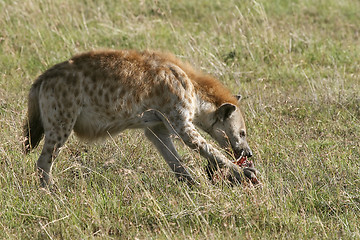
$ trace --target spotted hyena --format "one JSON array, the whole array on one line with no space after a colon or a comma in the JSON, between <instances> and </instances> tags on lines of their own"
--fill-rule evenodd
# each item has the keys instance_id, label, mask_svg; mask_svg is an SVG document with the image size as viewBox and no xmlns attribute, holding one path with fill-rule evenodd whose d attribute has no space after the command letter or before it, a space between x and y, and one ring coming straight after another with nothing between
<instances>
[{"instance_id":1,"label":"spotted hyena","mask_svg":"<svg viewBox=\"0 0 360 240\"><path fill-rule=\"evenodd\" d=\"M196 71L188 64L182 62L170 54L150 51L139 52L132 50L93 51L75 56L69 60L58 64L45 71L33 84L29 93L27 121L24 125L24 149L26 153L36 146L45 134L44 146L37 163L42 185L47 186L50 182L50 174L53 161L73 130L80 139L93 140L116 134L126 129L143 128L146 136L156 147L174 172L178 179L187 181L190 185L194 183L192 176L183 166L179 156L173 144L171 136L175 134L182 139L184 143L193 149L199 151L202 156L208 160L207 173L211 176L214 169L226 167L231 170L234 177L239 180L243 179L242 170L209 143L200 135L195 126L203 130L216 140L220 146L232 152L233 159L237 159L244 156L251 157L252 153L246 141L246 130L244 121L238 105L238 99L231 94L221 83L212 77Z\"/></svg>"}]
</instances>

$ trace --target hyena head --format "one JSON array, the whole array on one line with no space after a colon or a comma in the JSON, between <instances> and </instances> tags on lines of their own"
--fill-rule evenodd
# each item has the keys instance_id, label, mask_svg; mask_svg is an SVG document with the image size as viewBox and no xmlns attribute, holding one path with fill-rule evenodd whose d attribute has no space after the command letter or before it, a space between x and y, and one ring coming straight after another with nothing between
<instances>
[{"instance_id":1,"label":"hyena head","mask_svg":"<svg viewBox=\"0 0 360 240\"><path fill-rule=\"evenodd\" d=\"M225 103L216 109L213 115L213 122L212 126L208 131L211 136L219 143L221 147L233 153L235 159L239 159L241 157L252 157L252 152L246 140L246 129L244 120L241 112L238 106L230 103Z\"/></svg>"}]
</instances>

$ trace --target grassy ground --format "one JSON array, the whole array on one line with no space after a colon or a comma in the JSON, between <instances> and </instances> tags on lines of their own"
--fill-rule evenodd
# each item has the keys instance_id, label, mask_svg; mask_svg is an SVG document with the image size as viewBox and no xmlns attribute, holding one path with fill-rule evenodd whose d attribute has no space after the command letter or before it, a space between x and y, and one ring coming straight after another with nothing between
<instances>
[{"instance_id":1,"label":"grassy ground","mask_svg":"<svg viewBox=\"0 0 360 240\"><path fill-rule=\"evenodd\" d=\"M190 0L168 1L123 1L95 0L90 1L44 0L1 0L0 5L0 125L1 133L0 156L0 239L7 239L103 239L259 239L285 238L290 239L360 239L360 64L360 2L351 0L305 1L267 0L223 1ZM21 123L26 114L26 97L32 81L43 71L52 65L82 51L100 48L167 49L202 70L212 74L231 88L234 93L241 93L244 97L242 108L246 117L250 144L254 153L253 160L260 171L262 188L215 186L206 181L203 171L204 160L179 144L186 163L201 184L199 188L191 189L177 182L159 155L145 139L140 131L125 132L103 143L89 144L78 142L74 136L69 139L54 167L55 189L51 194L38 190L38 179L34 172L34 164L40 152L40 148L26 157L20 151Z\"/></svg>"}]
</instances>

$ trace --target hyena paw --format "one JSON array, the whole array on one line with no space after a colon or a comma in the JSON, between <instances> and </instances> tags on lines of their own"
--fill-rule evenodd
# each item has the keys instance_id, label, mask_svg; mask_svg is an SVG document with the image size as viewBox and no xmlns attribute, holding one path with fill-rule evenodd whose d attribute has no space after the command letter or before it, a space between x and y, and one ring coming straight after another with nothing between
<instances>
[{"instance_id":1,"label":"hyena paw","mask_svg":"<svg viewBox=\"0 0 360 240\"><path fill-rule=\"evenodd\" d=\"M257 177L258 171L253 167L245 167L243 170L244 174L248 180L250 180L251 183L255 185L260 183L259 182Z\"/></svg>"}]
</instances>

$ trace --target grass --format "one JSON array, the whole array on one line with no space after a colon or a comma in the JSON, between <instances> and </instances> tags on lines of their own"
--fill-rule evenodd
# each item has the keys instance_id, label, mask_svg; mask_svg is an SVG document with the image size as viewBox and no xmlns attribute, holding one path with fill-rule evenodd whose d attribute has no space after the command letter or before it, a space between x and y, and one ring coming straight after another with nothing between
<instances>
[{"instance_id":1,"label":"grass","mask_svg":"<svg viewBox=\"0 0 360 240\"><path fill-rule=\"evenodd\" d=\"M195 1L97 1L36 0L16 1L1 0L0 5L0 126L1 130L0 157L0 238L5 239L241 239L360 239L360 143L360 63L359 30L360 22L360 2L347 0L312 1L261 0ZM99 48L114 48L157 49L171 51L198 68L215 76L236 93L241 93L244 98L242 106L254 155L253 159L261 174L262 188L251 188L243 186L231 188L224 185L212 185L206 180L203 170L204 160L178 143L187 165L201 185L193 190L176 181L160 156L145 139L141 131L126 131L116 138L101 143L91 144L82 143L72 136L54 165L55 190L50 194L39 189L34 167L40 148L27 157L20 152L21 124L26 114L26 97L31 84L40 73L54 64L82 51Z\"/></svg>"}]
</instances>

